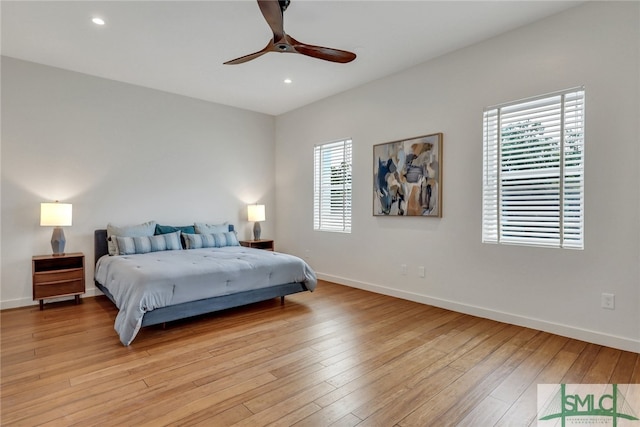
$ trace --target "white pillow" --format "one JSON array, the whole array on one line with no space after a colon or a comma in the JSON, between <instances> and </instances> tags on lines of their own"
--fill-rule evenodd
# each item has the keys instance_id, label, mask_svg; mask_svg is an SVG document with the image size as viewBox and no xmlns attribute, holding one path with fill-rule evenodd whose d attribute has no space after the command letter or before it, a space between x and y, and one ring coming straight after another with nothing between
<instances>
[{"instance_id":1,"label":"white pillow","mask_svg":"<svg viewBox=\"0 0 640 427\"><path fill-rule=\"evenodd\" d=\"M107 226L107 242L109 255L118 255L118 247L112 236L131 237L140 237L153 236L155 231L156 221L150 221L142 224L126 226L116 226L110 223Z\"/></svg>"},{"instance_id":2,"label":"white pillow","mask_svg":"<svg viewBox=\"0 0 640 427\"><path fill-rule=\"evenodd\" d=\"M197 222L194 223L196 234L213 234L224 233L229 231L229 226L228 222L220 224L210 224Z\"/></svg>"}]
</instances>

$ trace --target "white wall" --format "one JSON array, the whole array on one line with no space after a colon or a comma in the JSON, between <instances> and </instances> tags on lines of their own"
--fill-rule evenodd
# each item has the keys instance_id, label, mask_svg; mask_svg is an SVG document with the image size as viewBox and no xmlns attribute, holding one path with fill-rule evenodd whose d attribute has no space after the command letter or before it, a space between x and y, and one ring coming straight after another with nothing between
<instances>
[{"instance_id":1,"label":"white wall","mask_svg":"<svg viewBox=\"0 0 640 427\"><path fill-rule=\"evenodd\" d=\"M260 201L267 205L267 220L263 224L263 235L273 235L275 227L271 210L275 208L274 185L274 145L275 121L273 117L9 58L2 57L2 121L1 262L0 307L5 308L33 304L31 289L31 259L33 255L51 253L51 227L39 227L40 202L58 200L73 203L73 226L64 229L67 240L66 252L82 251L86 254L88 296L93 294L93 230L106 227L108 222L124 225L153 220L163 224L182 225L200 221L218 222L229 221L237 225L240 238L249 238L251 225L247 223L246 204Z\"/></svg>"},{"instance_id":2,"label":"white wall","mask_svg":"<svg viewBox=\"0 0 640 427\"><path fill-rule=\"evenodd\" d=\"M640 351L640 216L639 179L640 3L589 2L555 16L278 117L276 123L277 244L280 249L306 257L322 277L332 281L635 351ZM581 251L481 244L482 107L581 85L586 87L586 108L585 249ZM373 170L372 145L435 132L444 132L443 219L372 217ZM312 145L347 137L354 138L353 187L353 230L350 235L312 232ZM615 311L600 309L601 292L616 294ZM418 266L427 266L426 278L418 278ZM400 275L400 264L408 264L409 275Z\"/></svg>"}]
</instances>

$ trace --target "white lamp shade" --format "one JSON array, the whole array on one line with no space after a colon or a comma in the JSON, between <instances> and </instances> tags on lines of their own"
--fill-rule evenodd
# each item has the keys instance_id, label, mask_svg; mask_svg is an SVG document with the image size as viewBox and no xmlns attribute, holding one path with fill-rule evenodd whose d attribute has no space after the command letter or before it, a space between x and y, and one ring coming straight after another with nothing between
<instances>
[{"instance_id":1,"label":"white lamp shade","mask_svg":"<svg viewBox=\"0 0 640 427\"><path fill-rule=\"evenodd\" d=\"M72 226L72 204L62 203L41 203L41 207L40 226L52 226L56 227L67 226Z\"/></svg>"},{"instance_id":2,"label":"white lamp shade","mask_svg":"<svg viewBox=\"0 0 640 427\"><path fill-rule=\"evenodd\" d=\"M254 205L248 205L248 221L253 222L265 221L265 205L260 205L256 204Z\"/></svg>"}]
</instances>

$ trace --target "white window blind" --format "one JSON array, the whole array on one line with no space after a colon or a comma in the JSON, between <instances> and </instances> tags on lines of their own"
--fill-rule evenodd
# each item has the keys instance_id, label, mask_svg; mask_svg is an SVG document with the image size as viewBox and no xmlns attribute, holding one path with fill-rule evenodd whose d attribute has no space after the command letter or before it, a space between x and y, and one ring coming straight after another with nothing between
<instances>
[{"instance_id":1,"label":"white window blind","mask_svg":"<svg viewBox=\"0 0 640 427\"><path fill-rule=\"evenodd\" d=\"M351 233L351 213L352 179L351 171L352 157L352 141L348 139L314 146L314 230Z\"/></svg>"},{"instance_id":2,"label":"white window blind","mask_svg":"<svg viewBox=\"0 0 640 427\"><path fill-rule=\"evenodd\" d=\"M484 112L483 137L483 242L517 244L582 249L584 245L583 239L584 195L584 88L577 88L544 96L488 108Z\"/></svg>"}]
</instances>

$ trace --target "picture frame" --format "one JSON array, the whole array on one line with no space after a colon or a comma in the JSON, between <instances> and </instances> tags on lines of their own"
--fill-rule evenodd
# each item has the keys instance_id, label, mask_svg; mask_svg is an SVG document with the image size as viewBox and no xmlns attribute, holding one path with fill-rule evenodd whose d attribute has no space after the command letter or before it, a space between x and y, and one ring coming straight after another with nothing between
<instances>
[{"instance_id":1,"label":"picture frame","mask_svg":"<svg viewBox=\"0 0 640 427\"><path fill-rule=\"evenodd\" d=\"M442 157L443 133L435 133L379 144L373 146L373 216L403 216L442 217Z\"/></svg>"}]
</instances>

